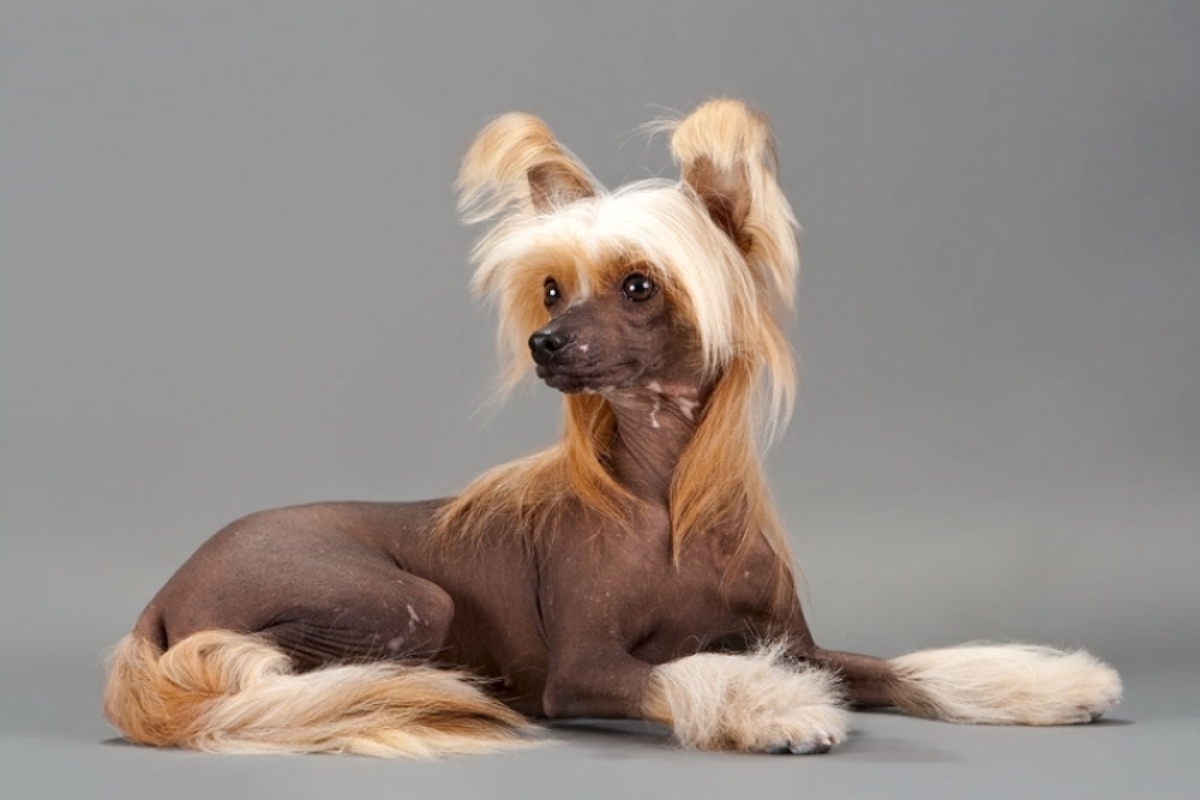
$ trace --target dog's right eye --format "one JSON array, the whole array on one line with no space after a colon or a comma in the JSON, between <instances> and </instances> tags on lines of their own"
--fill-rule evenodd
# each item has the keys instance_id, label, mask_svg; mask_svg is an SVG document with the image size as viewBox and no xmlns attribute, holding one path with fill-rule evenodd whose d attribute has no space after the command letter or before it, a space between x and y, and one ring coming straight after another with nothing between
<instances>
[{"instance_id":1,"label":"dog's right eye","mask_svg":"<svg viewBox=\"0 0 1200 800\"><path fill-rule=\"evenodd\" d=\"M550 307L556 304L561 297L561 292L555 280L551 278L547 278L544 283L544 303L546 307Z\"/></svg>"}]
</instances>

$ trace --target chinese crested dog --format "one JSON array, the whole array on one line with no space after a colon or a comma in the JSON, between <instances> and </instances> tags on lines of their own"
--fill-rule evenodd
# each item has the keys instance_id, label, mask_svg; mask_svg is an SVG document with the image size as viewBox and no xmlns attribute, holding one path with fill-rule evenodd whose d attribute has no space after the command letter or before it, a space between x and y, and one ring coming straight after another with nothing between
<instances>
[{"instance_id":1,"label":"chinese crested dog","mask_svg":"<svg viewBox=\"0 0 1200 800\"><path fill-rule=\"evenodd\" d=\"M771 133L764 118L735 100L711 100L671 126L670 148L681 169L680 181L651 180L605 192L535 116L508 113L481 130L463 160L458 186L465 220L492 226L474 250L476 289L497 303L510 383L534 367L539 378L565 396L565 430L554 447L486 472L455 497L414 503L326 503L261 512L234 522L205 543L161 589L114 652L103 706L111 723L133 742L228 752L343 752L414 756L481 751L535 741L533 718L632 718L662 722L682 746L716 750L806 753L827 751L844 740L852 707L892 707L913 715L965 723L1052 725L1090 722L1120 701L1118 673L1085 652L1026 645L974 645L915 653L890 660L826 650L814 643L797 598L790 550L765 485L760 449L791 411L795 366L779 320L792 304L799 263L796 222L777 181Z\"/></svg>"}]
</instances>

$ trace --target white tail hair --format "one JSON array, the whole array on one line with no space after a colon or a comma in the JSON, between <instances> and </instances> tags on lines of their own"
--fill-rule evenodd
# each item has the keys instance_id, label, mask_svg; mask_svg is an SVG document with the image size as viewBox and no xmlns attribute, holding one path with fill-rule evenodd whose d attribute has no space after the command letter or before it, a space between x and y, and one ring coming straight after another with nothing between
<instances>
[{"instance_id":1,"label":"white tail hair","mask_svg":"<svg viewBox=\"0 0 1200 800\"><path fill-rule=\"evenodd\" d=\"M286 654L256 636L214 629L189 636L163 652L151 642L131 634L120 641L112 653L103 710L111 723L132 741L143 744L229 753L299 752L344 752L375 756L428 757L453 753L477 753L530 743L522 734L535 728L523 717L483 693L460 673L388 662L336 665L298 674Z\"/></svg>"}]
</instances>

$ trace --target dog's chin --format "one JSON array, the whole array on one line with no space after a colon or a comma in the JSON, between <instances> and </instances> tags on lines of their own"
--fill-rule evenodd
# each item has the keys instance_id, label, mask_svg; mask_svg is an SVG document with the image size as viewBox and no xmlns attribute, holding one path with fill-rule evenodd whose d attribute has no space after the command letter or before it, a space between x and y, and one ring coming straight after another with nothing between
<instances>
[{"instance_id":1,"label":"dog's chin","mask_svg":"<svg viewBox=\"0 0 1200 800\"><path fill-rule=\"evenodd\" d=\"M618 387L623 383L614 376L606 374L581 374L554 368L543 365L539 365L536 370L538 377L550 387L565 394L598 394Z\"/></svg>"},{"instance_id":2,"label":"dog's chin","mask_svg":"<svg viewBox=\"0 0 1200 800\"><path fill-rule=\"evenodd\" d=\"M593 394L600 393L606 386L592 379L574 376L563 373L552 373L539 376L548 386L565 394Z\"/></svg>"}]
</instances>

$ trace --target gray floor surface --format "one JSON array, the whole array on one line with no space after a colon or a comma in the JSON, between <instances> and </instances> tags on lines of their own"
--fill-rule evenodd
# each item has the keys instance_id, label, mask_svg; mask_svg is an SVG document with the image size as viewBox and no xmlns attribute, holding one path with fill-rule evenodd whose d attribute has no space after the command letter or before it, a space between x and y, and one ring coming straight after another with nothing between
<instances>
[{"instance_id":1,"label":"gray floor surface","mask_svg":"<svg viewBox=\"0 0 1200 800\"><path fill-rule=\"evenodd\" d=\"M6 665L2 672L4 692L0 697L0 798L112 797L117 798L340 798L506 797L517 798L672 797L730 797L747 792L809 797L980 798L1191 798L1200 786L1200 673L1126 674L1126 700L1109 719L1091 726L1043 729L967 727L910 719L887 713L857 713L851 739L835 753L822 756L749 756L688 752L674 748L661 730L640 723L586 722L554 725L548 746L491 756L450 758L434 762L388 761L346 756L222 756L141 748L116 739L97 710L102 671L93 661L61 658Z\"/></svg>"}]
</instances>

